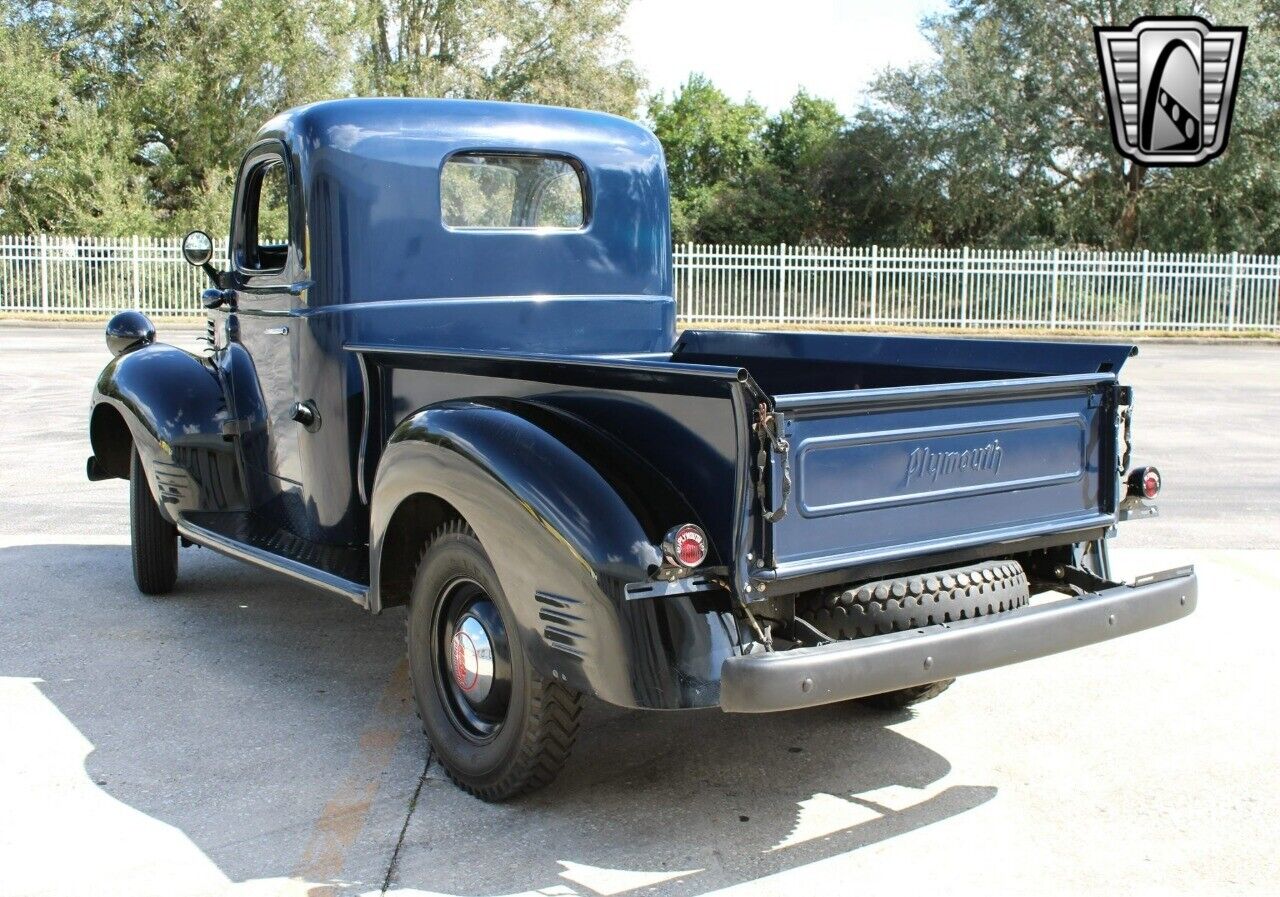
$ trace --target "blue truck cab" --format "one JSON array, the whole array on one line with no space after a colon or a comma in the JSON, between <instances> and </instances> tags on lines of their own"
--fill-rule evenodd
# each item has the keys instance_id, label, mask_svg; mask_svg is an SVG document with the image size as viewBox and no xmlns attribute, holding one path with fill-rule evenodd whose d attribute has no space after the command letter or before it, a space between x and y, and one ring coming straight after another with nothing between
<instances>
[{"instance_id":1,"label":"blue truck cab","mask_svg":"<svg viewBox=\"0 0 1280 897\"><path fill-rule=\"evenodd\" d=\"M318 103L285 112L264 125L242 159L232 213L228 270L213 269L208 235L190 234L183 252L210 274L208 349L199 355L157 342L152 324L137 311L118 314L106 327L112 358L92 390L90 479L129 479L134 577L148 595L175 588L179 547L202 546L349 598L373 613L407 604L408 650L416 703L427 735L449 776L476 796L497 801L548 783L566 759L585 694L623 707L768 712L857 699L897 707L937 695L955 676L1096 642L1177 619L1194 609L1197 583L1189 567L1117 583L1110 574L1105 543L1119 521L1153 514L1159 471L1131 465L1132 392L1117 379L1134 348L1124 345L867 335L676 330L667 180L661 146L643 126L602 113L502 103L408 99L356 99Z\"/></svg>"}]
</instances>

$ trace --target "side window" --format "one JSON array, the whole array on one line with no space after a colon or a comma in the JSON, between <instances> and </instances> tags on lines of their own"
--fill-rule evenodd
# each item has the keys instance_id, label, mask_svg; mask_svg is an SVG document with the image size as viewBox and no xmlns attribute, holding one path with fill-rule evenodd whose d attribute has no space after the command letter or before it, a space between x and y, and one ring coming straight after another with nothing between
<instances>
[{"instance_id":1,"label":"side window","mask_svg":"<svg viewBox=\"0 0 1280 897\"><path fill-rule=\"evenodd\" d=\"M252 164L245 178L242 204L243 212L240 268L257 272L274 272L284 268L288 256L289 208L289 195L287 171L283 159L277 156L266 156Z\"/></svg>"},{"instance_id":2,"label":"side window","mask_svg":"<svg viewBox=\"0 0 1280 897\"><path fill-rule=\"evenodd\" d=\"M441 171L441 218L446 227L465 229L580 229L586 222L586 205L583 172L566 159L525 154L463 153L450 157Z\"/></svg>"}]
</instances>

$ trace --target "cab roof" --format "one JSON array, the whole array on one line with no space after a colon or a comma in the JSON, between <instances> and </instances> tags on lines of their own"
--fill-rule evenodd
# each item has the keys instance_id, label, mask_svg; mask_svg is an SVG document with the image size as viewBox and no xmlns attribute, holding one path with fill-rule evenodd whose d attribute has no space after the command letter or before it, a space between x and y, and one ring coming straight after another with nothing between
<instances>
[{"instance_id":1,"label":"cab roof","mask_svg":"<svg viewBox=\"0 0 1280 897\"><path fill-rule=\"evenodd\" d=\"M307 232L307 264L318 304L329 304L409 298L545 295L671 295L671 251L667 182L661 145L644 126L606 113L544 106L486 101L403 98L329 100L281 112L260 129L254 144L277 140L287 147ZM586 178L587 224L574 231L461 231L446 227L441 220L440 169L452 154L470 151L529 153L572 158Z\"/></svg>"}]
</instances>

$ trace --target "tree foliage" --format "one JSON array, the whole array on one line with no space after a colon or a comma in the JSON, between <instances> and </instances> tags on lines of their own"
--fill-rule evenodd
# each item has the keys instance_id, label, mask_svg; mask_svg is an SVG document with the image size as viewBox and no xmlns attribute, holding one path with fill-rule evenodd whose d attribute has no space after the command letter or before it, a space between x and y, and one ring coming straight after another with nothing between
<instances>
[{"instance_id":1,"label":"tree foliage","mask_svg":"<svg viewBox=\"0 0 1280 897\"><path fill-rule=\"evenodd\" d=\"M0 232L177 233L195 225L216 232L225 227L233 174L245 143L260 124L289 105L353 94L490 98L593 108L631 116L643 111L666 149L675 238L721 242L1099 247L1280 252L1280 7L1270 0L955 0L921 25L937 56L926 64L886 70L873 83L861 108L847 120L832 102L801 92L772 116L750 99L737 103L702 75L693 74L673 95L653 95L638 109L643 84L628 56L621 29L629 0L233 0L196 4L180 0L0 0ZM1223 157L1198 169L1162 169L1130 164L1113 149L1091 29L1151 14L1190 14L1250 28L1229 147Z\"/></svg>"},{"instance_id":2,"label":"tree foliage","mask_svg":"<svg viewBox=\"0 0 1280 897\"><path fill-rule=\"evenodd\" d=\"M885 74L875 85L876 118L892 129L918 160L914 190L926 239L944 244L983 243L1002 246L1049 243L1120 248L1205 249L1279 247L1275 225L1257 214L1259 206L1274 208L1280 162L1275 140L1278 84L1276 12L1257 0L1220 0L1196 3L1143 0L1061 0L1053 5L1018 0L953 0L950 11L924 23L938 54L938 63ZM1220 24L1250 25L1231 142L1223 159L1198 169L1157 169L1124 161L1113 148L1095 55L1093 27L1127 23L1140 15L1196 13Z\"/></svg>"},{"instance_id":3,"label":"tree foliage","mask_svg":"<svg viewBox=\"0 0 1280 897\"><path fill-rule=\"evenodd\" d=\"M87 234L105 234L122 224L143 227L149 217L137 198L131 167L118 148L125 136L121 123L106 115L92 99L82 98L64 77L56 59L44 53L38 33L32 27L22 26L0 31L0 142L0 227L7 231L33 233L48 229Z\"/></svg>"},{"instance_id":4,"label":"tree foliage","mask_svg":"<svg viewBox=\"0 0 1280 897\"><path fill-rule=\"evenodd\" d=\"M650 100L649 115L653 128L663 145L670 183L673 229L677 237L688 236L708 211L717 191L727 184L736 183L754 166L760 155L760 137L764 122L764 109L754 102L735 103L701 74L693 74L670 100L660 93Z\"/></svg>"},{"instance_id":5,"label":"tree foliage","mask_svg":"<svg viewBox=\"0 0 1280 897\"><path fill-rule=\"evenodd\" d=\"M1259 0L1216 0L1196 3L1143 0L952 0L949 10L922 23L937 55L932 63L883 72L871 88L869 102L848 122L828 104L800 93L788 108L752 129L750 145L717 127L672 127L658 114L653 122L668 151L684 157L688 131L702 134L702 155L731 154L737 165L685 170L680 195L698 198L675 217L677 238L723 242L798 242L1020 247L1049 245L1218 251L1280 252L1280 9ZM1112 144L1094 45L1093 26L1130 22L1141 14L1192 14L1250 28L1229 147L1222 158L1198 169L1152 169L1124 161ZM720 96L714 109L731 106L710 83L692 81L667 107L693 106L683 94Z\"/></svg>"},{"instance_id":6,"label":"tree foliage","mask_svg":"<svg viewBox=\"0 0 1280 897\"><path fill-rule=\"evenodd\" d=\"M490 98L580 106L632 114L642 84L626 57L619 31L628 0L221 0L217 3L191 3L180 0L60 0L38 3L0 0L0 209L0 232L127 233L175 234L194 226L217 232L226 228L234 170L251 135L273 115L291 106L352 93Z\"/></svg>"},{"instance_id":7,"label":"tree foliage","mask_svg":"<svg viewBox=\"0 0 1280 897\"><path fill-rule=\"evenodd\" d=\"M634 113L642 80L625 56L626 46L619 34L629 0L374 0L362 9L356 89L361 94L455 97L506 100L598 109L626 115Z\"/></svg>"}]
</instances>

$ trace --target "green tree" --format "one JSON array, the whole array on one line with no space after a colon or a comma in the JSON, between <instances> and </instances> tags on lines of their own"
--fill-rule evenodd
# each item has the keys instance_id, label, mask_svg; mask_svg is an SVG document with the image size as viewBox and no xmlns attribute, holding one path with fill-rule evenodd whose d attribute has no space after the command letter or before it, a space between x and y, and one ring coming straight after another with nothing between
<instances>
[{"instance_id":1,"label":"green tree","mask_svg":"<svg viewBox=\"0 0 1280 897\"><path fill-rule=\"evenodd\" d=\"M1256 214L1255 207L1274 208L1280 160L1276 126L1277 79L1276 12L1257 0L1186 2L1138 0L1063 0L1052 5L1026 0L953 0L950 11L925 21L924 29L938 53L937 63L890 72L875 84L873 115L908 149L919 178L912 186L913 205L921 219L918 231L943 244L974 243L1007 246L1049 243L1170 249L1277 248L1273 217ZM1217 23L1251 25L1231 143L1224 157L1201 169L1154 169L1124 161L1113 149L1096 60L1092 27L1126 23L1140 15L1198 13Z\"/></svg>"},{"instance_id":2,"label":"green tree","mask_svg":"<svg viewBox=\"0 0 1280 897\"><path fill-rule=\"evenodd\" d=\"M830 236L819 173L846 123L832 102L811 96L801 89L786 108L766 120L759 134L760 151L753 156L751 166L717 189L696 223L689 228L693 238L709 242L795 243L829 241Z\"/></svg>"},{"instance_id":3,"label":"green tree","mask_svg":"<svg viewBox=\"0 0 1280 897\"><path fill-rule=\"evenodd\" d=\"M620 28L628 0L229 0L199 4L169 0L0 0L0 99L7 114L0 124L0 230L175 234L193 226L222 232L228 220L234 173L249 139L266 120L291 106L352 93L471 97L583 106L634 115L641 82L627 58Z\"/></svg>"},{"instance_id":4,"label":"green tree","mask_svg":"<svg viewBox=\"0 0 1280 897\"><path fill-rule=\"evenodd\" d=\"M711 206L717 192L738 180L754 166L761 153L760 135L765 121L764 110L751 100L736 104L703 76L694 73L669 101L662 93L655 96L649 102L649 119L664 149L670 183L673 231L677 240L689 239L694 233L698 222Z\"/></svg>"},{"instance_id":5,"label":"green tree","mask_svg":"<svg viewBox=\"0 0 1280 897\"><path fill-rule=\"evenodd\" d=\"M784 172L796 173L817 163L830 148L833 141L846 125L845 119L831 100L814 97L801 88L792 99L790 105L768 120L763 130L762 139L765 161Z\"/></svg>"},{"instance_id":6,"label":"green tree","mask_svg":"<svg viewBox=\"0 0 1280 897\"><path fill-rule=\"evenodd\" d=\"M634 114L643 81L626 57L627 46L620 32L630 0L370 0L362 12L363 39L356 72L358 92L382 95L406 95L494 99L599 109L623 115Z\"/></svg>"},{"instance_id":7,"label":"green tree","mask_svg":"<svg viewBox=\"0 0 1280 897\"><path fill-rule=\"evenodd\" d=\"M6 111L0 118L0 233L27 234L49 231L90 235L113 235L146 229L151 218L141 199L127 154L128 136L120 124L104 114L93 100L80 98L64 78L57 59L41 42L39 33L28 25L0 30L0 108Z\"/></svg>"},{"instance_id":8,"label":"green tree","mask_svg":"<svg viewBox=\"0 0 1280 897\"><path fill-rule=\"evenodd\" d=\"M895 130L864 111L829 144L807 172L820 196L822 214L815 234L822 242L849 245L926 245L937 242L936 235L929 231L929 210L933 197L930 174L910 147L901 140Z\"/></svg>"},{"instance_id":9,"label":"green tree","mask_svg":"<svg viewBox=\"0 0 1280 897\"><path fill-rule=\"evenodd\" d=\"M196 225L216 232L227 227L231 175L249 138L263 122L283 108L340 92L344 67L332 63L347 56L347 33L355 10L333 0L229 0L197 7L160 0L66 0L39 4L7 3L2 7L5 31L31 35L39 57L55 61L68 110L77 103L94 118L98 136L111 143L108 159L122 153L127 163L126 183L119 185L131 203L151 210L144 220L105 216L117 233L138 228L168 235ZM40 153L56 156L66 151L68 134L50 132ZM26 226L61 230L74 225L47 215Z\"/></svg>"}]
</instances>

